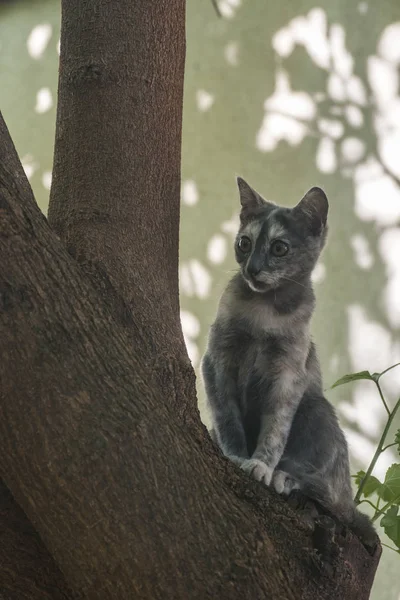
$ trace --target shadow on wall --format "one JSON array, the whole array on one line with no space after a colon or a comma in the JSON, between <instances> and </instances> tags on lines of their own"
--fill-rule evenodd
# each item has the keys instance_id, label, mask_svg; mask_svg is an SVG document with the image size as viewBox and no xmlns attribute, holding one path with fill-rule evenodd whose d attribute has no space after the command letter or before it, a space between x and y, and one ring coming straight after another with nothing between
<instances>
[{"instance_id":1,"label":"shadow on wall","mask_svg":"<svg viewBox=\"0 0 400 600\"><path fill-rule=\"evenodd\" d=\"M234 266L232 244L237 225L238 198L233 175L240 173L270 200L293 206L310 186L322 185L330 200L330 236L328 247L314 274L318 300L314 331L324 369L326 386L348 371L365 369L382 370L400 358L398 331L400 324L400 262L395 258L400 255L400 164L397 158L400 147L400 99L399 95L400 37L400 8L388 3L376 9L364 2L314 8L309 2L281 3L276 8L270 3L229 1L219 3L229 18L218 20L210 7L201 14L189 2L188 37L189 43L185 102L183 208L181 281L183 326L192 360L198 366L218 298ZM372 449L384 418L373 388L361 383L350 390L329 395L338 402L354 455L364 463ZM400 375L394 372L386 384L389 397L400 389ZM203 36L193 34L199 20Z\"/></svg>"},{"instance_id":2,"label":"shadow on wall","mask_svg":"<svg viewBox=\"0 0 400 600\"><path fill-rule=\"evenodd\" d=\"M226 18L217 19L211 3L188 2L188 48L185 93L180 280L183 328L192 360L197 369L220 294L236 266L233 259L233 240L237 230L239 202L234 176L240 174L270 201L293 207L308 188L318 184L326 190L330 203L328 245L314 274L317 302L313 331L319 350L326 388L345 373L367 369L378 372L400 360L399 328L400 324L400 211L400 108L399 83L400 51L400 4L395 0L381 3L336 1L314 3L309 1L219 0L219 6ZM374 386L366 381L326 393L336 405L348 439L353 461L364 468L369 462L386 418ZM385 551L372 594L382 600L398 600L400 591L397 581L398 557ZM393 405L400 391L400 370L393 370L385 383L385 393ZM395 458L389 449L377 465L376 474L380 477ZM207 425L203 387L199 381L199 407Z\"/></svg>"},{"instance_id":3,"label":"shadow on wall","mask_svg":"<svg viewBox=\"0 0 400 600\"><path fill-rule=\"evenodd\" d=\"M183 327L191 359L197 369L219 296L235 268L233 249L239 202L234 176L240 174L269 200L292 207L312 185L324 187L330 200L328 245L314 274L317 299L314 331L327 387L346 372L367 369L379 371L400 360L400 160L400 107L399 84L400 50L400 3L396 0L371 1L325 0L315 3L308 0L216 0L223 17L218 19L212 1L187 0L187 53L184 108L181 246L180 280ZM57 84L60 3L53 0L0 0L0 105L41 208L46 212L51 179ZM369 461L384 418L375 390L367 381L327 393L336 404L349 441L353 457L362 467ZM388 586L386 581L397 582L398 556L393 560L384 553L375 586L381 600L399 600L399 583ZM400 391L400 371L393 370L385 379L385 395L395 401ZM391 461L389 449L376 469L379 476ZM204 393L199 384L199 402L205 422Z\"/></svg>"}]
</instances>

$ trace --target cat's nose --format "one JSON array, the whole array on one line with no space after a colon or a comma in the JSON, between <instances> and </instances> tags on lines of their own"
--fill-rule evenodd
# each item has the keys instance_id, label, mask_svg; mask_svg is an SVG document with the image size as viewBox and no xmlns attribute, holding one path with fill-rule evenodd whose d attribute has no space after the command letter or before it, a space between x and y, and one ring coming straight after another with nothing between
<instances>
[{"instance_id":1,"label":"cat's nose","mask_svg":"<svg viewBox=\"0 0 400 600\"><path fill-rule=\"evenodd\" d=\"M262 265L260 261L255 260L251 260L248 265L247 267L247 271L249 275L254 277L258 275L262 269Z\"/></svg>"}]
</instances>

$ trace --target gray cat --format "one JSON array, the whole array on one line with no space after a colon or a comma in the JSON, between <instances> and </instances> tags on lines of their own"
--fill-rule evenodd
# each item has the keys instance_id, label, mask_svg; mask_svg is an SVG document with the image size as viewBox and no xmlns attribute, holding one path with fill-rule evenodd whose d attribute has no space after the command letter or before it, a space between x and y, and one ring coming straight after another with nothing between
<instances>
[{"instance_id":1,"label":"gray cat","mask_svg":"<svg viewBox=\"0 0 400 600\"><path fill-rule=\"evenodd\" d=\"M294 489L317 501L350 527L367 543L375 543L376 534L368 518L356 510L352 497L347 444L333 408L324 397L319 363L310 333L310 320L316 303L310 276L326 240L328 204L324 191L316 187L311 189L294 209L283 208L266 201L242 179L238 178L241 205L240 226L235 245L236 259L241 269L230 281L221 298L216 319L211 328L207 349L202 362L202 372L213 424L212 436L227 457L258 480L272 486L280 494L287 495Z\"/></svg>"}]
</instances>

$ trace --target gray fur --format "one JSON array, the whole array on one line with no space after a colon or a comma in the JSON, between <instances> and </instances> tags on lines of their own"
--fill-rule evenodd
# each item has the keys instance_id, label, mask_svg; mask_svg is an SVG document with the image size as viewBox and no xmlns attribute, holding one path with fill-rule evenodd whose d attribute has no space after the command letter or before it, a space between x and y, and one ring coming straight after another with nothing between
<instances>
[{"instance_id":1,"label":"gray fur","mask_svg":"<svg viewBox=\"0 0 400 600\"><path fill-rule=\"evenodd\" d=\"M213 423L213 436L225 455L258 480L274 487L278 493L287 495L294 489L299 489L335 514L362 536L375 539L375 533L370 522L355 511L350 484L348 449L333 408L324 397L320 369L315 348L310 335L310 323L315 301L310 277L326 239L328 203L324 191L313 187L294 209L282 208L266 201L242 179L238 178L241 204L241 222L235 245L236 259L241 269L230 281L221 298L216 319L211 328L207 350L202 362L202 372ZM272 252L282 251L282 247L273 243L284 243L285 256L275 256ZM250 249L244 252L239 248L251 240Z\"/></svg>"}]
</instances>

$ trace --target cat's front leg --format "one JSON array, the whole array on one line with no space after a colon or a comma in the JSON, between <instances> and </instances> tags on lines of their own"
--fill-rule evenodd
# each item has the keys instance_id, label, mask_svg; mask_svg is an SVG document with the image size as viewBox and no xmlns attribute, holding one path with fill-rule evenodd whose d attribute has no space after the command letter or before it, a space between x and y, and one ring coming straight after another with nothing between
<instances>
[{"instance_id":1,"label":"cat's front leg","mask_svg":"<svg viewBox=\"0 0 400 600\"><path fill-rule=\"evenodd\" d=\"M213 361L210 356L206 354L202 363L202 372L206 390L209 407L210 407L213 427L212 432L212 438L219 446L226 457L239 466L248 458L248 454L247 445L244 428L237 397L237 386L233 371L224 367Z\"/></svg>"},{"instance_id":2,"label":"cat's front leg","mask_svg":"<svg viewBox=\"0 0 400 600\"><path fill-rule=\"evenodd\" d=\"M273 385L266 385L265 393L262 397L263 401L260 429L256 449L251 458L242 464L242 468L253 475L253 477L270 486L274 471L282 456L287 442L293 419L306 387L306 378L304 373L298 374L284 373L277 378Z\"/></svg>"}]
</instances>

